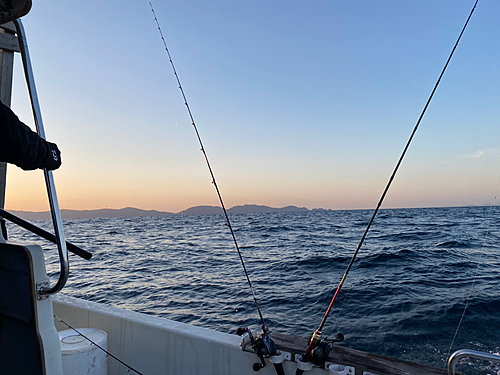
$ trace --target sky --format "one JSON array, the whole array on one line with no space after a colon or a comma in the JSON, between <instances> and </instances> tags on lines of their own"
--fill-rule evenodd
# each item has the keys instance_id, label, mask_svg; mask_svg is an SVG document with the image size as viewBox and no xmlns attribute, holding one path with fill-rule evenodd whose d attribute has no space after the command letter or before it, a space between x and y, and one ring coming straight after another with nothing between
<instances>
[{"instance_id":1,"label":"sky","mask_svg":"<svg viewBox=\"0 0 500 375\"><path fill-rule=\"evenodd\" d=\"M249 204L335 209L374 208L474 4L474 0L244 1L157 0L152 2L226 206ZM198 205L218 205L218 199L161 39L148 1L34 0L31 12L23 17L47 139L58 144L64 165L54 173L60 208L87 209L132 207L177 212ZM433 99L382 208L499 204L496 200L500 178L500 22L500 2L491 0L481 0ZM42 171L26 172L9 164L6 200L6 209L40 211L49 209ZM15 60L12 108L27 125L34 126L19 55Z\"/></svg>"}]
</instances>

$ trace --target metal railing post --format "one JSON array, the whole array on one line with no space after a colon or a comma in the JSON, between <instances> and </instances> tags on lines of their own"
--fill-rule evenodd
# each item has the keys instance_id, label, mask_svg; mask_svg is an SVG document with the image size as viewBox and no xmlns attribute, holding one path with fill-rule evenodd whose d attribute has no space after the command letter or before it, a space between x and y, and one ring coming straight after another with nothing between
<instances>
[{"instance_id":1,"label":"metal railing post","mask_svg":"<svg viewBox=\"0 0 500 375\"><path fill-rule=\"evenodd\" d=\"M59 278L56 284L52 287L44 285L37 286L39 296L41 297L57 293L63 288L67 281L69 274L69 270L68 255L62 225L62 221L59 208L52 171L44 169L44 173L56 239L59 254L60 264L60 271ZM37 132L41 138L45 139L45 135L39 103L35 85L34 77L28 50L27 41L23 26L19 19L14 22L17 31L25 75L27 83Z\"/></svg>"},{"instance_id":2,"label":"metal railing post","mask_svg":"<svg viewBox=\"0 0 500 375\"><path fill-rule=\"evenodd\" d=\"M451 355L448 361L448 375L454 375L455 371L456 363L462 358L474 358L487 361L498 362L500 363L500 356L498 355L471 350L466 349L462 349L455 352Z\"/></svg>"}]
</instances>

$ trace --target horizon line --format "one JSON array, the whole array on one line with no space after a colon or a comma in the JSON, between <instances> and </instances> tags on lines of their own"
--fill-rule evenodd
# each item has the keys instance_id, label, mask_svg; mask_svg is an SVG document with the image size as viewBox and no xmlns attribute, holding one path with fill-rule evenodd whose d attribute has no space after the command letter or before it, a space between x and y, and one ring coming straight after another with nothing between
<instances>
[{"instance_id":1,"label":"horizon line","mask_svg":"<svg viewBox=\"0 0 500 375\"><path fill-rule=\"evenodd\" d=\"M203 205L198 205L187 208L178 212L164 211L156 209L146 209L129 206L118 208L112 208L108 207L100 208L81 209L65 208L60 208L60 211L73 211L77 212L111 210L116 211L131 209L148 212L149 211L172 214L176 215L191 209L203 207L218 208L222 210L221 206L206 205L202 204ZM367 210L375 209L374 207L366 208L324 208L320 207L310 208L293 205L289 205L281 207L276 207L258 204L240 204L231 207L226 210L230 210L236 207L255 206L276 209L283 209L288 207L292 207L300 209L305 209L309 211L317 210L336 211ZM468 205L446 206L429 206L407 207L383 207L380 209L415 209L438 208L449 208L472 207L480 207L499 206L500 204L494 204L486 203L481 205ZM33 213L45 213L50 212L50 210L36 211L17 209L4 209L10 211Z\"/></svg>"}]
</instances>

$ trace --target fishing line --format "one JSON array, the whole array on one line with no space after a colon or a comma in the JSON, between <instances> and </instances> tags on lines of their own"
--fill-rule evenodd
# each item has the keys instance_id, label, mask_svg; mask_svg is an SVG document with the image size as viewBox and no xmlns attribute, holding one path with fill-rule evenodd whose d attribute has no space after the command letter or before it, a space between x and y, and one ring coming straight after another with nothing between
<instances>
[{"instance_id":1,"label":"fishing line","mask_svg":"<svg viewBox=\"0 0 500 375\"><path fill-rule=\"evenodd\" d=\"M476 1L456 42L427 101L410 136L408 141L387 184L379 201L376 207L369 223L344 274L325 314L308 347L307 352L308 354L314 347L313 341L317 343L318 341L314 338L318 335L321 338L321 332L328 317L335 301L343 285L352 266L361 247L376 216L394 179L396 174L411 143L424 115L436 91L452 57L470 20L479 0Z\"/></svg>"},{"instance_id":2,"label":"fishing line","mask_svg":"<svg viewBox=\"0 0 500 375\"><path fill-rule=\"evenodd\" d=\"M190 108L172 59L154 10L152 3L150 1L149 3L162 40L170 62L180 90L192 124L199 142L203 154L206 162L220 203L224 213L227 225L228 226L240 260L257 309L264 331L266 326L250 279L239 247L226 209L213 172L206 153L199 133Z\"/></svg>"}]
</instances>

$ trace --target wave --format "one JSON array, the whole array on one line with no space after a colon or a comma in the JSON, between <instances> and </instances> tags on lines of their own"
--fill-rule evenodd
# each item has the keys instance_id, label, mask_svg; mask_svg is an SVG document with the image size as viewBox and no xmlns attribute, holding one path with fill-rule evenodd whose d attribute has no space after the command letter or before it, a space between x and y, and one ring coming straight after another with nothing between
<instances>
[{"instance_id":1,"label":"wave","mask_svg":"<svg viewBox=\"0 0 500 375\"><path fill-rule=\"evenodd\" d=\"M436 247L449 248L470 248L472 247L469 242L465 241L462 241L453 240L445 242L436 245Z\"/></svg>"}]
</instances>

